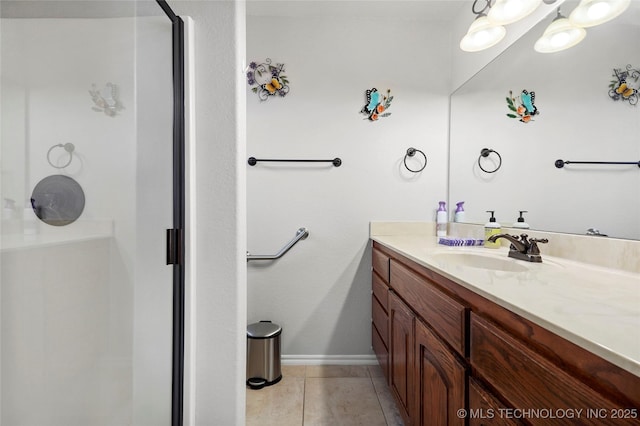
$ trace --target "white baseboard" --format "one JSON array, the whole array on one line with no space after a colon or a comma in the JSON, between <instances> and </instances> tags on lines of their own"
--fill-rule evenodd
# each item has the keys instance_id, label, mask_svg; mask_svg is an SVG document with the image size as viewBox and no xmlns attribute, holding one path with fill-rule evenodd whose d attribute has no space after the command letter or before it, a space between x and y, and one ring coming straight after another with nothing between
<instances>
[{"instance_id":1,"label":"white baseboard","mask_svg":"<svg viewBox=\"0 0 640 426\"><path fill-rule=\"evenodd\" d=\"M281 355L281 361L282 365L375 365L379 363L375 355Z\"/></svg>"}]
</instances>

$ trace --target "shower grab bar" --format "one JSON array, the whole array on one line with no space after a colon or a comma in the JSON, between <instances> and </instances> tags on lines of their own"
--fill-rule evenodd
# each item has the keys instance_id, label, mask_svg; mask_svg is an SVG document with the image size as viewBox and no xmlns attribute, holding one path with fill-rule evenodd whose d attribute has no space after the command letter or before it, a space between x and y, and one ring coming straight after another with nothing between
<instances>
[{"instance_id":1,"label":"shower grab bar","mask_svg":"<svg viewBox=\"0 0 640 426\"><path fill-rule=\"evenodd\" d=\"M273 255L252 255L247 251L247 262L253 260L273 260L277 259L281 257L299 241L302 239L306 239L309 235L309 231L304 227L300 227L296 232L296 236L290 241L277 253Z\"/></svg>"}]
</instances>

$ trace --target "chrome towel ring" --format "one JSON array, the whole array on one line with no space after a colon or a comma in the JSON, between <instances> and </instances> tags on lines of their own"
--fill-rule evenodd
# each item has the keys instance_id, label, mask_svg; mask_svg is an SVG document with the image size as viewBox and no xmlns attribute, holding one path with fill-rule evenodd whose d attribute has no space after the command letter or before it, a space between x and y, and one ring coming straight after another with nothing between
<instances>
[{"instance_id":1,"label":"chrome towel ring","mask_svg":"<svg viewBox=\"0 0 640 426\"><path fill-rule=\"evenodd\" d=\"M426 167L427 163L428 162L427 157L423 151L410 147L407 151L404 158L404 165L410 172L417 173L421 172ZM424 158L424 163L421 168L417 170L411 169L407 164L407 157L411 157L415 156L416 152L419 152Z\"/></svg>"},{"instance_id":2,"label":"chrome towel ring","mask_svg":"<svg viewBox=\"0 0 640 426\"><path fill-rule=\"evenodd\" d=\"M480 155L478 158L478 165L480 169L486 173L494 173L498 170L499 170L502 164L502 159L500 154L496 151L491 149L485 148L484 147L481 151ZM481 160L484 156L484 158L488 157L491 153L495 153L498 157L499 162L495 169L491 170L488 170L483 167L481 163Z\"/></svg>"},{"instance_id":3,"label":"chrome towel ring","mask_svg":"<svg viewBox=\"0 0 640 426\"><path fill-rule=\"evenodd\" d=\"M55 168L60 169L64 168L70 165L73 158L73 151L75 150L75 146L71 143L64 144L58 144L54 145L48 150L47 155L47 160L51 166ZM66 164L59 166L54 165L50 158L51 151L56 148L64 148L65 151L69 153L69 158Z\"/></svg>"}]
</instances>

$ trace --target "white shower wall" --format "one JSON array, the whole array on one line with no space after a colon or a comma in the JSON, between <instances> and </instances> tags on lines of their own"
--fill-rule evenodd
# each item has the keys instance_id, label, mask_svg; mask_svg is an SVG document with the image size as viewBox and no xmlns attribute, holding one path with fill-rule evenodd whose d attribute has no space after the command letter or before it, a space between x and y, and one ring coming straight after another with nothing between
<instances>
[{"instance_id":1,"label":"white shower wall","mask_svg":"<svg viewBox=\"0 0 640 426\"><path fill-rule=\"evenodd\" d=\"M94 425L135 424L162 424L158 419L168 422L170 410L171 312L171 268L164 265L164 229L171 228L171 170L172 110L170 21L161 16L149 18L77 19L2 19L2 198L16 199L20 208L13 219L2 218L2 361L2 424ZM86 205L81 217L74 224L57 228L39 222L36 236L22 235L22 208L37 181L52 174L63 174L75 178L85 191ZM101 89L109 82L117 85L124 109L113 118L94 110L89 91L94 83ZM76 149L70 166L59 171L47 163L47 150L58 143L73 143ZM66 160L62 148L53 149L51 159L61 165Z\"/></svg>"}]
</instances>

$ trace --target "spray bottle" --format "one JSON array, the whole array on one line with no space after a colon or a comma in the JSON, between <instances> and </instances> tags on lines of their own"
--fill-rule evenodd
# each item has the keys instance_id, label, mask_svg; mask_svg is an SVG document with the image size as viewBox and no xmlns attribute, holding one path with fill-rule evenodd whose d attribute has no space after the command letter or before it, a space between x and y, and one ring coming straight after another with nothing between
<instances>
[{"instance_id":1,"label":"spray bottle","mask_svg":"<svg viewBox=\"0 0 640 426\"><path fill-rule=\"evenodd\" d=\"M463 206L465 201L461 201L456 204L457 207L454 214L454 222L465 222L465 212Z\"/></svg>"},{"instance_id":2,"label":"spray bottle","mask_svg":"<svg viewBox=\"0 0 640 426\"><path fill-rule=\"evenodd\" d=\"M436 235L439 237L443 237L447 235L447 215L446 204L444 201L440 201L436 216Z\"/></svg>"}]
</instances>

